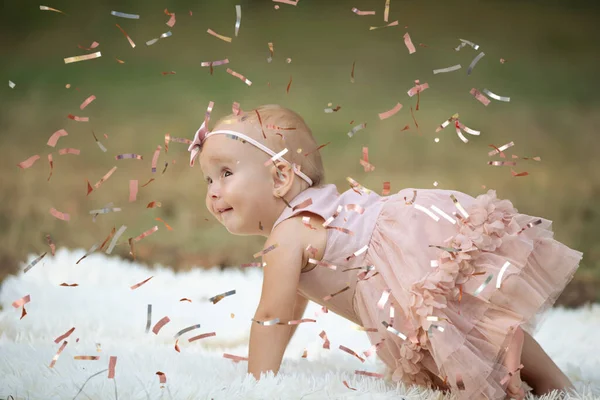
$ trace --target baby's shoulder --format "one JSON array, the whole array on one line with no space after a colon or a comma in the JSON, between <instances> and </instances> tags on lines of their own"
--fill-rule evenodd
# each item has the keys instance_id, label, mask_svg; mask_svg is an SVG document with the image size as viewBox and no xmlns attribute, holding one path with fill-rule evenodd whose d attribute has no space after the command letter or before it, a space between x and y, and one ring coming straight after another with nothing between
<instances>
[{"instance_id":1,"label":"baby's shoulder","mask_svg":"<svg viewBox=\"0 0 600 400\"><path fill-rule=\"evenodd\" d=\"M305 211L288 218L277 225L269 237L268 242L272 245L276 245L286 252L298 252L302 254L302 270L309 266L309 259L321 260L323 256L327 242L327 235L326 228L322 225L325 221L320 215Z\"/></svg>"}]
</instances>

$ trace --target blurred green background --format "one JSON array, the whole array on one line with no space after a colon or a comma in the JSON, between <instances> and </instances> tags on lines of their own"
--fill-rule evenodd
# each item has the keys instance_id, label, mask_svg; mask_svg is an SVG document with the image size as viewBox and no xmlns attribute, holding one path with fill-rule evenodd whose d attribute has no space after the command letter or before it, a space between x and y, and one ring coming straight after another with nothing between
<instances>
[{"instance_id":1,"label":"blurred green background","mask_svg":"<svg viewBox=\"0 0 600 400\"><path fill-rule=\"evenodd\" d=\"M39 9L39 1L3 1L0 28L2 43L0 126L1 130L0 279L17 271L29 255L49 251L45 236L49 233L58 247L87 248L104 239L113 227L128 226L113 254L130 260L128 240L158 224L159 230L136 245L137 260L185 270L193 266L233 266L253 261L252 254L262 248L263 238L230 236L208 213L204 205L205 188L199 167L189 168L187 145L171 142L167 155L164 151L164 135L191 138L203 119L208 102L214 101L213 121L229 113L235 100L246 110L267 103L279 103L304 115L319 144L332 143L322 149L327 181L346 191L347 176L380 193L384 181L391 181L392 192L408 187L456 189L474 196L495 188L501 198L510 198L520 212L553 220L557 239L585 253L581 268L560 302L569 306L600 299L600 166L598 132L599 7L597 2L562 1L391 0L389 22L398 20L400 25L369 31L369 26L383 26L384 1L330 1L300 0L296 6L265 1L54 1L43 4L64 11L67 15ZM541 162L517 159L516 172L528 171L529 176L513 177L509 167L488 166L490 145L498 146L514 141L506 156L541 157ZM435 128L457 111L464 124L483 133L464 145L451 126L436 135ZM511 103L493 101L486 108L469 94L471 87L511 97ZM431 86L419 96L418 133L409 110L418 102L406 94L416 79ZM140 190L136 202L128 202L129 180L138 179L140 186L151 178L156 180ZM114 166L119 168L99 189L86 196L86 178L92 185ZM100 51L102 58L65 65L63 58ZM124 211L93 217L88 212L112 202ZM405 106L397 115L380 122L377 114L392 108L398 101ZM68 131L55 148L45 145L49 137L60 128ZM375 171L366 173L359 162L364 145ZM235 4L243 9L239 37L234 37ZM214 68L214 74L199 64L226 58L230 64ZM163 146L156 173L151 172L151 158L157 146ZM16 165L36 153L42 157L28 170ZM408 31L418 51L409 55L402 38ZM468 46L456 52L460 37L481 45L478 52ZM72 216L69 222L56 219L49 212L51 206ZM141 153L145 160L114 160L121 153ZM468 77L466 71L472 59L482 51L486 54ZM228 67L252 80L252 87L225 72ZM434 75L431 70L461 64L460 71ZM116 18L110 10L141 15L139 20ZM364 121L368 127L349 139L347 131ZM82 154L58 156L58 148L79 148ZM229 44L206 33L209 28L233 39ZM169 30L173 35L147 47L146 42ZM169 29L164 9L176 14L176 25ZM351 8L376 11L376 16L356 16ZM49 182L48 152L54 155L54 172ZM82 111L78 106L92 94L97 99ZM342 106L337 113L325 114L328 103ZM268 64L268 42L274 42L274 60ZM90 122L75 122L67 114L90 117ZM92 130L109 151L103 153L94 141ZM132 48L116 24L126 31L137 46ZM101 44L93 51L80 50L95 41ZM150 201L161 201L161 208L145 208ZM355 61L355 84L349 79ZM169 232L157 217L174 227ZM7 84L7 79L17 84L13 90Z\"/></svg>"}]
</instances>

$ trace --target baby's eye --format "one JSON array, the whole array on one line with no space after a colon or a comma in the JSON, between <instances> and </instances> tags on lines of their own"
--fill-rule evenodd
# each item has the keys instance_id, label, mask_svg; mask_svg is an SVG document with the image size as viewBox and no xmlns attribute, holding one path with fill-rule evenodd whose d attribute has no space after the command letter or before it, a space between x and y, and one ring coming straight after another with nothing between
<instances>
[{"instance_id":1,"label":"baby's eye","mask_svg":"<svg viewBox=\"0 0 600 400\"><path fill-rule=\"evenodd\" d=\"M227 170L226 169L223 173L224 177L228 177L226 176L232 175L231 171ZM229 175L227 175L228 173Z\"/></svg>"},{"instance_id":2,"label":"baby's eye","mask_svg":"<svg viewBox=\"0 0 600 400\"><path fill-rule=\"evenodd\" d=\"M212 183L212 179L210 177L206 177L205 179L205 183L209 184Z\"/></svg>"}]
</instances>

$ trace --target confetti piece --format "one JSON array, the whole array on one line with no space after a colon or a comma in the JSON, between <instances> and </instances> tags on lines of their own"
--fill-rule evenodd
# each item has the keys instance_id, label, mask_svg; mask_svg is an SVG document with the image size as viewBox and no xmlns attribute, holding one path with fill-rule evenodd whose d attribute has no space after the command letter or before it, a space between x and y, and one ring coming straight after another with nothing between
<instances>
[{"instance_id":1,"label":"confetti piece","mask_svg":"<svg viewBox=\"0 0 600 400\"><path fill-rule=\"evenodd\" d=\"M325 108L324 111L326 113L331 113L339 111L341 109L341 105L340 107L339 105L334 108Z\"/></svg>"},{"instance_id":2,"label":"confetti piece","mask_svg":"<svg viewBox=\"0 0 600 400\"><path fill-rule=\"evenodd\" d=\"M354 61L352 66L351 75L351 83L354 83L355 81L354 77L355 65L355 61Z\"/></svg>"},{"instance_id":3,"label":"confetti piece","mask_svg":"<svg viewBox=\"0 0 600 400\"><path fill-rule=\"evenodd\" d=\"M306 156L307 156L312 153L319 150L324 147L330 144L332 142L329 142L323 145L321 145L315 149L303 155Z\"/></svg>"},{"instance_id":4,"label":"confetti piece","mask_svg":"<svg viewBox=\"0 0 600 400\"><path fill-rule=\"evenodd\" d=\"M235 6L236 10L236 14L235 33L236 38L238 35L239 30L241 22L241 5L237 5Z\"/></svg>"},{"instance_id":5,"label":"confetti piece","mask_svg":"<svg viewBox=\"0 0 600 400\"><path fill-rule=\"evenodd\" d=\"M381 310L383 310L388 300L391 293L391 289L387 289L383 291L381 296L377 304L377 307Z\"/></svg>"},{"instance_id":6,"label":"confetti piece","mask_svg":"<svg viewBox=\"0 0 600 400\"><path fill-rule=\"evenodd\" d=\"M152 304L148 304L147 307L147 320L145 332L148 333L149 333L151 324L152 308Z\"/></svg>"},{"instance_id":7,"label":"confetti piece","mask_svg":"<svg viewBox=\"0 0 600 400\"><path fill-rule=\"evenodd\" d=\"M134 159L143 160L143 156L141 155L129 153L125 154L121 154L116 156L115 157L116 160L129 159Z\"/></svg>"},{"instance_id":8,"label":"confetti piece","mask_svg":"<svg viewBox=\"0 0 600 400\"><path fill-rule=\"evenodd\" d=\"M50 248L51 248L51 253L53 257L55 255L56 247L50 236L50 235L47 234L46 237L47 242Z\"/></svg>"},{"instance_id":9,"label":"confetti piece","mask_svg":"<svg viewBox=\"0 0 600 400\"><path fill-rule=\"evenodd\" d=\"M474 50L478 50L480 46L470 41L462 39L458 39L462 42L461 43L457 48L455 48L456 51L460 51L459 50L467 45L471 46Z\"/></svg>"},{"instance_id":10,"label":"confetti piece","mask_svg":"<svg viewBox=\"0 0 600 400\"><path fill-rule=\"evenodd\" d=\"M361 185L351 177L347 177L346 179L349 183L352 189L359 192L360 193L370 194L371 192L371 190L366 188L365 187Z\"/></svg>"},{"instance_id":11,"label":"confetti piece","mask_svg":"<svg viewBox=\"0 0 600 400\"><path fill-rule=\"evenodd\" d=\"M43 259L46 256L47 252L44 252L43 254L35 259L24 269L23 273L25 273L27 272ZM54 249L52 252L52 255L54 255ZM48 234L47 237L48 238L49 238Z\"/></svg>"},{"instance_id":12,"label":"confetti piece","mask_svg":"<svg viewBox=\"0 0 600 400\"><path fill-rule=\"evenodd\" d=\"M311 258L309 258L308 261L309 263L314 264L318 266L322 266L332 270L337 270L337 266L326 261L322 260L318 260Z\"/></svg>"},{"instance_id":13,"label":"confetti piece","mask_svg":"<svg viewBox=\"0 0 600 400\"><path fill-rule=\"evenodd\" d=\"M330 341L328 340L326 332L323 330L319 335L323 340L324 338L323 348L326 349L330 349Z\"/></svg>"},{"instance_id":14,"label":"confetti piece","mask_svg":"<svg viewBox=\"0 0 600 400\"><path fill-rule=\"evenodd\" d=\"M435 74L451 72L461 69L463 67L459 64L456 65L444 68L438 69L433 70L433 74Z\"/></svg>"},{"instance_id":15,"label":"confetti piece","mask_svg":"<svg viewBox=\"0 0 600 400\"><path fill-rule=\"evenodd\" d=\"M164 316L160 321L158 321L152 329L153 333L157 335L163 326L170 322L170 320L168 316Z\"/></svg>"},{"instance_id":16,"label":"confetti piece","mask_svg":"<svg viewBox=\"0 0 600 400\"><path fill-rule=\"evenodd\" d=\"M89 122L89 117L81 117L70 114L67 117L78 122Z\"/></svg>"},{"instance_id":17,"label":"confetti piece","mask_svg":"<svg viewBox=\"0 0 600 400\"><path fill-rule=\"evenodd\" d=\"M485 54L483 53L485 52L482 52L476 56L473 60L469 66L467 70L467 75L470 75L472 71L475 66Z\"/></svg>"},{"instance_id":18,"label":"confetti piece","mask_svg":"<svg viewBox=\"0 0 600 400\"><path fill-rule=\"evenodd\" d=\"M32 156L26 160L16 165L19 167L23 169L26 169L31 167L40 157L39 155L36 155Z\"/></svg>"},{"instance_id":19,"label":"confetti piece","mask_svg":"<svg viewBox=\"0 0 600 400\"><path fill-rule=\"evenodd\" d=\"M117 212L121 211L121 208L107 206L101 209L93 210L89 211L89 214L96 215L96 216L100 214L106 214L110 212Z\"/></svg>"},{"instance_id":20,"label":"confetti piece","mask_svg":"<svg viewBox=\"0 0 600 400\"><path fill-rule=\"evenodd\" d=\"M253 85L252 84L252 82L248 79L246 78L242 75L234 71L229 68L227 68L227 73L228 73L238 78L248 85L249 86Z\"/></svg>"},{"instance_id":21,"label":"confetti piece","mask_svg":"<svg viewBox=\"0 0 600 400\"><path fill-rule=\"evenodd\" d=\"M377 14L376 13L375 11L362 11L354 7L353 9L352 7L352 12L360 16L373 15ZM387 22L386 20L385 22Z\"/></svg>"},{"instance_id":22,"label":"confetti piece","mask_svg":"<svg viewBox=\"0 0 600 400\"><path fill-rule=\"evenodd\" d=\"M153 278L153 276L152 276L138 283L137 283L130 287L131 290L134 290L143 285L147 282Z\"/></svg>"},{"instance_id":23,"label":"confetti piece","mask_svg":"<svg viewBox=\"0 0 600 400\"><path fill-rule=\"evenodd\" d=\"M80 106L80 110L82 110L93 101L97 98L93 95L92 95L86 99Z\"/></svg>"},{"instance_id":24,"label":"confetti piece","mask_svg":"<svg viewBox=\"0 0 600 400\"><path fill-rule=\"evenodd\" d=\"M503 157L502 152L507 149L513 146L514 146L514 142L510 142L504 145L499 148L496 148L492 145L490 145L490 147L494 147L496 149L494 150L489 152L488 155L488 156L492 156L500 153Z\"/></svg>"},{"instance_id":25,"label":"confetti piece","mask_svg":"<svg viewBox=\"0 0 600 400\"><path fill-rule=\"evenodd\" d=\"M508 161L488 161L487 163L488 165L497 166L516 166L516 162Z\"/></svg>"},{"instance_id":26,"label":"confetti piece","mask_svg":"<svg viewBox=\"0 0 600 400\"><path fill-rule=\"evenodd\" d=\"M75 287L80 286L76 283L72 284L69 284L64 282L59 285L59 286L64 287Z\"/></svg>"},{"instance_id":27,"label":"confetti piece","mask_svg":"<svg viewBox=\"0 0 600 400\"><path fill-rule=\"evenodd\" d=\"M155 44L159 39L166 38L172 36L171 30L160 35L159 38L155 38L150 40L146 42L146 45L149 46ZM171 73L164 73L163 71L163 75L169 74ZM174 70L173 72L172 70L172 74L175 74Z\"/></svg>"},{"instance_id":28,"label":"confetti piece","mask_svg":"<svg viewBox=\"0 0 600 400\"><path fill-rule=\"evenodd\" d=\"M97 190L102 184L104 182L112 175L117 168L115 165L111 170L106 173L94 186Z\"/></svg>"},{"instance_id":29,"label":"confetti piece","mask_svg":"<svg viewBox=\"0 0 600 400\"><path fill-rule=\"evenodd\" d=\"M101 144L103 143L99 142L94 132L92 131L93 136L96 142L100 148L103 152L105 152L108 150Z\"/></svg>"},{"instance_id":30,"label":"confetti piece","mask_svg":"<svg viewBox=\"0 0 600 400\"><path fill-rule=\"evenodd\" d=\"M224 353L223 356L224 358L231 359L235 362L246 361L248 361L248 357L244 357L232 355L227 353ZM283 0L279 0L277 1L281 1ZM273 0L275 1L277 0Z\"/></svg>"},{"instance_id":31,"label":"confetti piece","mask_svg":"<svg viewBox=\"0 0 600 400\"><path fill-rule=\"evenodd\" d=\"M443 211L434 205L432 205L429 207L439 214L448 221L453 224L456 224L456 220L455 220Z\"/></svg>"},{"instance_id":32,"label":"confetti piece","mask_svg":"<svg viewBox=\"0 0 600 400\"><path fill-rule=\"evenodd\" d=\"M251 320L254 322L258 323L259 325L266 326L270 326L279 324L280 320L279 318L275 318L275 319L265 321L261 321L253 319Z\"/></svg>"},{"instance_id":33,"label":"confetti piece","mask_svg":"<svg viewBox=\"0 0 600 400\"><path fill-rule=\"evenodd\" d=\"M208 29L207 32L208 33L216 37L229 43L233 42L232 41L232 38L228 37L218 34L211 29Z\"/></svg>"},{"instance_id":34,"label":"confetti piece","mask_svg":"<svg viewBox=\"0 0 600 400\"><path fill-rule=\"evenodd\" d=\"M149 181L145 183L145 184L141 186L142 188L146 186L155 180L156 179L153 178L149 179Z\"/></svg>"},{"instance_id":35,"label":"confetti piece","mask_svg":"<svg viewBox=\"0 0 600 400\"><path fill-rule=\"evenodd\" d=\"M14 308L18 308L30 302L31 299L29 294L13 302L12 305Z\"/></svg>"},{"instance_id":36,"label":"confetti piece","mask_svg":"<svg viewBox=\"0 0 600 400\"><path fill-rule=\"evenodd\" d=\"M160 153L160 152L162 148L159 144L153 155L151 169L152 173L155 173L156 171L157 164Z\"/></svg>"},{"instance_id":37,"label":"confetti piece","mask_svg":"<svg viewBox=\"0 0 600 400\"><path fill-rule=\"evenodd\" d=\"M478 296L490 282L492 279L494 275L495 274L490 274L486 279L480 286L480 287L476 289L473 295L476 296Z\"/></svg>"},{"instance_id":38,"label":"confetti piece","mask_svg":"<svg viewBox=\"0 0 600 400\"><path fill-rule=\"evenodd\" d=\"M489 105L489 104L491 101L475 88L473 88L470 90L470 94L472 95L480 102L485 106Z\"/></svg>"},{"instance_id":39,"label":"confetti piece","mask_svg":"<svg viewBox=\"0 0 600 400\"><path fill-rule=\"evenodd\" d=\"M273 250L279 246L278 243L276 243L258 252L253 255L253 258L257 258L264 255Z\"/></svg>"},{"instance_id":40,"label":"confetti piece","mask_svg":"<svg viewBox=\"0 0 600 400\"><path fill-rule=\"evenodd\" d=\"M415 46L414 45L410 37L409 33L404 33L406 34L402 37L404 38L404 42L409 52L409 54L412 54L416 52Z\"/></svg>"},{"instance_id":41,"label":"confetti piece","mask_svg":"<svg viewBox=\"0 0 600 400\"><path fill-rule=\"evenodd\" d=\"M59 155L67 155L69 154L74 155L78 155L80 154L80 150L79 149L69 148L62 148L64 149L59 149Z\"/></svg>"},{"instance_id":42,"label":"confetti piece","mask_svg":"<svg viewBox=\"0 0 600 400\"><path fill-rule=\"evenodd\" d=\"M303 353L302 358L305 358L306 360L307 356L307 349L304 349Z\"/></svg>"},{"instance_id":43,"label":"confetti piece","mask_svg":"<svg viewBox=\"0 0 600 400\"><path fill-rule=\"evenodd\" d=\"M355 370L355 374L357 375L361 375L378 378L384 378L384 375L382 374L370 372L358 370Z\"/></svg>"},{"instance_id":44,"label":"confetti piece","mask_svg":"<svg viewBox=\"0 0 600 400\"><path fill-rule=\"evenodd\" d=\"M337 295L342 293L350 289L350 286L347 286L337 292L334 293L323 297L323 301L329 301L329 300Z\"/></svg>"},{"instance_id":45,"label":"confetti piece","mask_svg":"<svg viewBox=\"0 0 600 400\"><path fill-rule=\"evenodd\" d=\"M224 298L235 294L236 292L235 288L234 290L230 290L230 291L219 294L210 298L209 301L215 304L222 300Z\"/></svg>"},{"instance_id":46,"label":"confetti piece","mask_svg":"<svg viewBox=\"0 0 600 400\"><path fill-rule=\"evenodd\" d=\"M382 195L385 196L389 195L391 190L391 186L390 182L383 182L383 186Z\"/></svg>"},{"instance_id":47,"label":"confetti piece","mask_svg":"<svg viewBox=\"0 0 600 400\"><path fill-rule=\"evenodd\" d=\"M384 22L388 22L389 14L390 4L390 0L386 0L385 4L384 13Z\"/></svg>"},{"instance_id":48,"label":"confetti piece","mask_svg":"<svg viewBox=\"0 0 600 400\"><path fill-rule=\"evenodd\" d=\"M48 154L48 159L50 167L50 171L49 175L47 179L47 181L49 181L53 173L53 159L52 154Z\"/></svg>"},{"instance_id":49,"label":"confetti piece","mask_svg":"<svg viewBox=\"0 0 600 400\"><path fill-rule=\"evenodd\" d=\"M67 213L60 212L55 209L56 208L51 208L50 211L51 214L55 217L64 221L69 221L70 219L70 215Z\"/></svg>"},{"instance_id":50,"label":"confetti piece","mask_svg":"<svg viewBox=\"0 0 600 400\"><path fill-rule=\"evenodd\" d=\"M292 82L292 76L290 76L290 80L287 86L286 90L286 94L289 94L289 92Z\"/></svg>"},{"instance_id":51,"label":"confetti piece","mask_svg":"<svg viewBox=\"0 0 600 400\"><path fill-rule=\"evenodd\" d=\"M99 360L100 358L100 356L74 356L74 360Z\"/></svg>"},{"instance_id":52,"label":"confetti piece","mask_svg":"<svg viewBox=\"0 0 600 400\"><path fill-rule=\"evenodd\" d=\"M456 375L456 384L458 389L461 390L465 390L465 386L461 375L462 374L458 373Z\"/></svg>"},{"instance_id":53,"label":"confetti piece","mask_svg":"<svg viewBox=\"0 0 600 400\"><path fill-rule=\"evenodd\" d=\"M84 55L76 56L65 58L64 59L65 64L82 61L89 60L101 57L101 52L95 52L95 53Z\"/></svg>"},{"instance_id":54,"label":"confetti piece","mask_svg":"<svg viewBox=\"0 0 600 400\"><path fill-rule=\"evenodd\" d=\"M166 9L164 10L165 14L170 16L170 18L168 22L165 24L172 28L175 24L176 22L176 18L175 13L170 13L169 14L168 9Z\"/></svg>"},{"instance_id":55,"label":"confetti piece","mask_svg":"<svg viewBox=\"0 0 600 400\"><path fill-rule=\"evenodd\" d=\"M407 92L410 97L412 97L416 94L418 94L423 91L429 88L429 87L428 83L424 83L422 84L418 84L412 88Z\"/></svg>"},{"instance_id":56,"label":"confetti piece","mask_svg":"<svg viewBox=\"0 0 600 400\"><path fill-rule=\"evenodd\" d=\"M487 89L483 88L483 93L496 100L506 102L510 102L510 97L506 97L497 95Z\"/></svg>"},{"instance_id":57,"label":"confetti piece","mask_svg":"<svg viewBox=\"0 0 600 400\"><path fill-rule=\"evenodd\" d=\"M346 261L348 261L353 258L358 256L363 253L367 250L369 246L367 244L360 249L356 251L351 255L346 258Z\"/></svg>"},{"instance_id":58,"label":"confetti piece","mask_svg":"<svg viewBox=\"0 0 600 400\"><path fill-rule=\"evenodd\" d=\"M169 231L173 230L174 229L165 222L165 221L160 218L156 217L158 218L155 218L155 220L162 222Z\"/></svg>"},{"instance_id":59,"label":"confetti piece","mask_svg":"<svg viewBox=\"0 0 600 400\"><path fill-rule=\"evenodd\" d=\"M385 112L381 113L378 114L381 121L382 120L386 119L392 116L401 110L403 106L399 103L396 103L398 104L391 109Z\"/></svg>"},{"instance_id":60,"label":"confetti piece","mask_svg":"<svg viewBox=\"0 0 600 400\"><path fill-rule=\"evenodd\" d=\"M118 25L120 24L115 24L120 30L127 39L129 42L132 48L135 48L136 45L126 32Z\"/></svg>"},{"instance_id":61,"label":"confetti piece","mask_svg":"<svg viewBox=\"0 0 600 400\"><path fill-rule=\"evenodd\" d=\"M525 172L518 173L511 169L511 173L513 177L517 177L528 176L529 174L529 173L525 171Z\"/></svg>"},{"instance_id":62,"label":"confetti piece","mask_svg":"<svg viewBox=\"0 0 600 400\"><path fill-rule=\"evenodd\" d=\"M351 138L359 131L365 128L367 124L365 122L354 127L347 133L350 138Z\"/></svg>"},{"instance_id":63,"label":"confetti piece","mask_svg":"<svg viewBox=\"0 0 600 400\"><path fill-rule=\"evenodd\" d=\"M287 325L297 325L301 323L314 322L316 323L316 320L312 319L303 319L299 320L296 320L288 321Z\"/></svg>"},{"instance_id":64,"label":"confetti piece","mask_svg":"<svg viewBox=\"0 0 600 400\"><path fill-rule=\"evenodd\" d=\"M67 136L68 132L64 129L60 129L52 134L47 143L47 145L51 147L55 147L60 137Z\"/></svg>"},{"instance_id":65,"label":"confetti piece","mask_svg":"<svg viewBox=\"0 0 600 400\"><path fill-rule=\"evenodd\" d=\"M213 337L216 336L216 332L209 332L211 333L207 333L192 337L193 338L188 339L189 344L190 343L194 341L209 337Z\"/></svg>"},{"instance_id":66,"label":"confetti piece","mask_svg":"<svg viewBox=\"0 0 600 400\"><path fill-rule=\"evenodd\" d=\"M398 24L398 20L397 20L393 22L383 26L377 26L379 27L371 26L370 25L369 30L374 30L387 27L397 26Z\"/></svg>"},{"instance_id":67,"label":"confetti piece","mask_svg":"<svg viewBox=\"0 0 600 400\"><path fill-rule=\"evenodd\" d=\"M507 260L501 269L499 274L497 278L496 287L496 288L500 289L501 285L502 278L507 268L512 264L508 261Z\"/></svg>"},{"instance_id":68,"label":"confetti piece","mask_svg":"<svg viewBox=\"0 0 600 400\"><path fill-rule=\"evenodd\" d=\"M135 14L131 14L114 11L111 11L111 15L124 18L131 19L139 19L140 17L139 15Z\"/></svg>"},{"instance_id":69,"label":"confetti piece","mask_svg":"<svg viewBox=\"0 0 600 400\"><path fill-rule=\"evenodd\" d=\"M14 89L16 85L15 83L10 80L9 79L9 83L8 84L11 89Z\"/></svg>"},{"instance_id":70,"label":"confetti piece","mask_svg":"<svg viewBox=\"0 0 600 400\"><path fill-rule=\"evenodd\" d=\"M115 356L110 356L109 361L108 375L108 379L114 379L115 375L115 370L117 359L117 357Z\"/></svg>"},{"instance_id":71,"label":"confetti piece","mask_svg":"<svg viewBox=\"0 0 600 400\"><path fill-rule=\"evenodd\" d=\"M119 229L114 235L111 241L109 246L106 251L106 254L111 254L117 241L127 228L125 225L122 225Z\"/></svg>"},{"instance_id":72,"label":"confetti piece","mask_svg":"<svg viewBox=\"0 0 600 400\"><path fill-rule=\"evenodd\" d=\"M73 327L70 329L62 335L61 335L54 340L55 343L57 344L68 337L74 332L75 328L76 327Z\"/></svg>"},{"instance_id":73,"label":"confetti piece","mask_svg":"<svg viewBox=\"0 0 600 400\"><path fill-rule=\"evenodd\" d=\"M347 353L356 357L362 362L364 363L365 361L365 359L359 356L357 353L350 349L342 345L339 345L339 349Z\"/></svg>"},{"instance_id":74,"label":"confetti piece","mask_svg":"<svg viewBox=\"0 0 600 400\"><path fill-rule=\"evenodd\" d=\"M137 197L138 187L138 180L130 180L129 183L129 202L133 202L135 201Z\"/></svg>"},{"instance_id":75,"label":"confetti piece","mask_svg":"<svg viewBox=\"0 0 600 400\"><path fill-rule=\"evenodd\" d=\"M85 50L90 51L95 48L99 46L99 43L95 41L89 46L91 47L84 47L80 45L78 45L78 48ZM70 85L66 87L69 88Z\"/></svg>"},{"instance_id":76,"label":"confetti piece","mask_svg":"<svg viewBox=\"0 0 600 400\"><path fill-rule=\"evenodd\" d=\"M52 8L47 6L40 5L40 10L49 11L57 12L66 15L64 12L57 9Z\"/></svg>"},{"instance_id":77,"label":"confetti piece","mask_svg":"<svg viewBox=\"0 0 600 400\"><path fill-rule=\"evenodd\" d=\"M356 391L357 389L350 387L347 381L345 380L344 379L343 383L347 388L352 390ZM303 358L305 358L304 355Z\"/></svg>"},{"instance_id":78,"label":"confetti piece","mask_svg":"<svg viewBox=\"0 0 600 400\"><path fill-rule=\"evenodd\" d=\"M195 329L201 328L199 327L201 326L200 324L196 324L183 329L174 335L174 339L177 339L184 334Z\"/></svg>"},{"instance_id":79,"label":"confetti piece","mask_svg":"<svg viewBox=\"0 0 600 400\"><path fill-rule=\"evenodd\" d=\"M68 343L67 341L64 341L61 346L57 352L53 357L51 362L49 366L51 368L53 368L57 361L60 355Z\"/></svg>"},{"instance_id":80,"label":"confetti piece","mask_svg":"<svg viewBox=\"0 0 600 400\"><path fill-rule=\"evenodd\" d=\"M426 208L418 204L414 204L414 207L419 210L423 212L433 219L436 223L437 222L439 221L439 217L438 217L429 210Z\"/></svg>"},{"instance_id":81,"label":"confetti piece","mask_svg":"<svg viewBox=\"0 0 600 400\"><path fill-rule=\"evenodd\" d=\"M524 230L531 228L534 226L538 225L542 223L542 220L540 219L533 221L529 223L518 232L517 231L517 235L521 234Z\"/></svg>"},{"instance_id":82,"label":"confetti piece","mask_svg":"<svg viewBox=\"0 0 600 400\"><path fill-rule=\"evenodd\" d=\"M158 230L158 226L154 226L154 227L144 232L137 237L133 239L135 243L150 235Z\"/></svg>"},{"instance_id":83,"label":"confetti piece","mask_svg":"<svg viewBox=\"0 0 600 400\"><path fill-rule=\"evenodd\" d=\"M265 161L264 166L269 166L270 164L275 162L275 160L284 161L285 161L282 156L286 154L288 151L287 147L286 149L285 147L284 149L270 158L269 160Z\"/></svg>"},{"instance_id":84,"label":"confetti piece","mask_svg":"<svg viewBox=\"0 0 600 400\"><path fill-rule=\"evenodd\" d=\"M386 328L386 330L394 334L404 340L408 339L406 338L408 337L394 328L389 324L385 321L382 321L382 323Z\"/></svg>"},{"instance_id":85,"label":"confetti piece","mask_svg":"<svg viewBox=\"0 0 600 400\"><path fill-rule=\"evenodd\" d=\"M157 375L159 376L159 382L162 384L166 383L166 376L163 372L159 371L157 371L156 374Z\"/></svg>"}]
</instances>

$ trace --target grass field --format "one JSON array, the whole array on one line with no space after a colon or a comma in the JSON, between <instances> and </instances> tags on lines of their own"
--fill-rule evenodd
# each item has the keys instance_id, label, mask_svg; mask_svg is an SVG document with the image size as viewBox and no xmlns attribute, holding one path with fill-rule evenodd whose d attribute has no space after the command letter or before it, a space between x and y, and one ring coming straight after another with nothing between
<instances>
[{"instance_id":1,"label":"grass field","mask_svg":"<svg viewBox=\"0 0 600 400\"><path fill-rule=\"evenodd\" d=\"M42 11L31 1L6 4L2 15L3 49L2 76L17 85L0 89L1 198L0 203L0 280L30 254L47 252L46 233L60 246L89 248L106 237L113 227L128 226L115 253L129 258L127 240L158 224L159 230L135 246L138 260L186 269L194 265L234 265L249 261L262 244L262 238L232 237L210 217L204 206L205 189L199 168L189 169L187 145L172 142L164 153L164 135L192 138L210 101L215 101L213 120L230 112L234 100L247 110L266 103L278 103L300 112L311 126L319 144L332 143L322 149L328 181L345 191L347 175L379 193L384 181L390 181L393 190L410 187L457 189L475 196L493 187L500 197L509 198L520 212L553 220L557 239L585 253L578 280L590 290L589 298L600 300L594 288L600 280L599 208L600 180L598 97L593 87L598 71L597 6L583 2L448 1L391 2L389 23L399 19L399 26L369 30L369 26L383 26L383 1L325 2L301 0L296 7L284 4L276 11L273 2L131 2L116 11L141 14L139 21L110 16L110 2L55 1L51 6L69 14ZM529 171L529 176L513 178L509 167L488 166L490 145L500 146L511 141L516 143L505 154L541 158L540 162L518 159L515 172ZM436 135L435 127L458 111L464 124L483 133L465 145L450 127ZM86 46L99 41L102 58L65 65L63 58L89 53L76 46ZM417 78L431 87L420 95L417 132L410 110L418 100L405 94ZM510 103L493 101L486 108L469 94L471 87L511 97ZM129 180L137 179L141 185L151 178L156 180L140 190L136 202L128 203ZM86 197L86 178L92 185L115 165L116 173L99 188ZM94 223L88 210L101 208L110 202L124 211L99 216ZM365 173L359 163L362 147L367 147L376 171ZM229 66L215 68L213 75L199 63L229 58ZM398 101L405 107L390 119L380 121L377 114L392 108ZM49 137L60 128L69 131L53 149L45 144ZM156 174L150 171L151 156L159 144L163 147ZM243 5L239 37L234 36L235 4ZM22 170L15 165L35 154L42 156L31 168ZM51 206L72 216L69 222L58 220L49 213ZM434 75L431 70L461 63L462 70ZM402 38L408 31L418 51L409 55ZM250 87L224 71L229 67L253 81ZM481 45L478 52L468 46L456 52L460 37ZM140 153L145 160L115 160L115 154ZM465 72L472 59L482 51L486 53L470 75ZM176 26L168 28L164 7L177 14ZM80 148L81 155L58 155L59 147ZM174 34L148 47L145 42L169 30ZM351 12L352 7L376 11L376 15L360 17ZM233 39L230 44L205 33L208 28ZM349 139L346 132L365 121L367 128ZM118 23L137 44L133 49L114 23ZM329 102L342 108L332 115L322 112ZM97 97L85 110L78 107L90 94ZM54 169L50 181L47 154L53 153ZM93 139L92 130L109 151L103 153ZM90 122L75 122L67 114L90 117ZM269 41L274 43L273 62L267 63ZM161 201L161 208L146 209L149 201ZM355 61L355 83L350 83L350 72ZM169 232L156 216L174 227Z\"/></svg>"}]
</instances>

